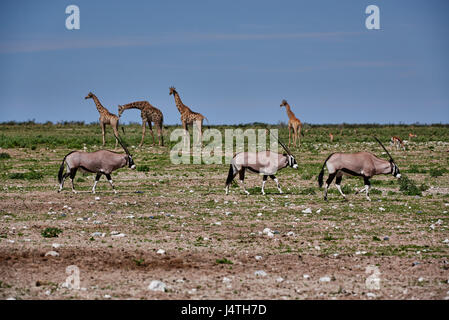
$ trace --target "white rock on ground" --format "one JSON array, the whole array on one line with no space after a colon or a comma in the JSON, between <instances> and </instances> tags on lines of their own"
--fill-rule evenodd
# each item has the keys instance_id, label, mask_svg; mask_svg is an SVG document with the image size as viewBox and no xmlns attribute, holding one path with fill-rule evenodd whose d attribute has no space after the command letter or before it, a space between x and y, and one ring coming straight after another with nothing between
<instances>
[{"instance_id":1,"label":"white rock on ground","mask_svg":"<svg viewBox=\"0 0 449 320\"><path fill-rule=\"evenodd\" d=\"M62 245L58 243L53 243L52 246L52 248L57 249L61 247Z\"/></svg>"},{"instance_id":2,"label":"white rock on ground","mask_svg":"<svg viewBox=\"0 0 449 320\"><path fill-rule=\"evenodd\" d=\"M330 277L326 276L324 277L322 277L318 280L321 282L330 282L331 281Z\"/></svg>"},{"instance_id":3,"label":"white rock on ground","mask_svg":"<svg viewBox=\"0 0 449 320\"><path fill-rule=\"evenodd\" d=\"M148 287L148 290L160 292L165 292L166 290L166 284L158 280L152 280Z\"/></svg>"},{"instance_id":4,"label":"white rock on ground","mask_svg":"<svg viewBox=\"0 0 449 320\"><path fill-rule=\"evenodd\" d=\"M230 283L232 280L230 278L226 277L224 277L222 281L224 282L222 283Z\"/></svg>"},{"instance_id":5,"label":"white rock on ground","mask_svg":"<svg viewBox=\"0 0 449 320\"><path fill-rule=\"evenodd\" d=\"M55 251L50 251L46 253L45 256L47 256L58 257L59 255L59 253Z\"/></svg>"},{"instance_id":6,"label":"white rock on ground","mask_svg":"<svg viewBox=\"0 0 449 320\"><path fill-rule=\"evenodd\" d=\"M165 250L161 249L160 248L157 252L157 254L161 254L161 255L165 254Z\"/></svg>"},{"instance_id":7,"label":"white rock on ground","mask_svg":"<svg viewBox=\"0 0 449 320\"><path fill-rule=\"evenodd\" d=\"M112 237L117 238L121 238L127 236L125 234L121 233L117 234L112 235Z\"/></svg>"},{"instance_id":8,"label":"white rock on ground","mask_svg":"<svg viewBox=\"0 0 449 320\"><path fill-rule=\"evenodd\" d=\"M303 210L302 209L302 213L308 214L312 213L312 209L311 208L307 208Z\"/></svg>"},{"instance_id":9,"label":"white rock on ground","mask_svg":"<svg viewBox=\"0 0 449 320\"><path fill-rule=\"evenodd\" d=\"M261 260L262 258L262 256L255 256L256 261L257 260Z\"/></svg>"},{"instance_id":10,"label":"white rock on ground","mask_svg":"<svg viewBox=\"0 0 449 320\"><path fill-rule=\"evenodd\" d=\"M276 281L279 282L279 283L284 281L285 280L281 277L276 278Z\"/></svg>"},{"instance_id":11,"label":"white rock on ground","mask_svg":"<svg viewBox=\"0 0 449 320\"><path fill-rule=\"evenodd\" d=\"M265 271L261 270L256 270L254 274L257 276L265 277L267 274Z\"/></svg>"}]
</instances>

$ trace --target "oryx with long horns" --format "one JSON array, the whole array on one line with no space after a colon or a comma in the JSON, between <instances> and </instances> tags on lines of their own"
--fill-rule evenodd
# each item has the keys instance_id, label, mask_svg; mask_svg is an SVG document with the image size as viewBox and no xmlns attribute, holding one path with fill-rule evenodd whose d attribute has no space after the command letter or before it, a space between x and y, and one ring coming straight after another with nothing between
<instances>
[{"instance_id":1,"label":"oryx with long horns","mask_svg":"<svg viewBox=\"0 0 449 320\"><path fill-rule=\"evenodd\" d=\"M264 175L263 176L262 187L261 193L265 195L264 189L268 176L275 181L278 189L280 193L283 193L278 180L275 176L277 171L288 166L297 169L298 165L294 157L285 145L278 139L278 141L287 153L281 154L271 151L249 152L242 152L235 155L231 161L228 176L226 182L226 194L229 194L229 187L236 175L239 174L239 179L245 193L250 194L245 188L244 179L246 169L252 172Z\"/></svg>"},{"instance_id":2,"label":"oryx with long horns","mask_svg":"<svg viewBox=\"0 0 449 320\"><path fill-rule=\"evenodd\" d=\"M348 153L334 153L328 156L324 163L318 178L318 183L321 188L323 184L324 168L326 165L329 172L328 180L326 180L324 194L324 199L327 200L327 195L328 189L335 176L336 178L336 186L341 195L346 199L346 195L342 192L341 187L342 175L358 176L363 177L365 186L362 190L356 192L356 194L360 192L366 191L366 197L370 202L371 200L369 196L370 184L369 179L375 175L384 174L390 174L399 179L401 175L398 167L388 151L378 139L374 137L386 152L390 159L386 160L379 158L373 154L368 152Z\"/></svg>"},{"instance_id":3,"label":"oryx with long horns","mask_svg":"<svg viewBox=\"0 0 449 320\"><path fill-rule=\"evenodd\" d=\"M119 143L120 143L126 154L122 154L107 150L100 150L93 152L87 152L73 151L66 155L63 160L58 173L59 188L58 193L63 189L64 181L69 175L72 183L72 191L76 193L74 186L74 178L78 169L97 174L95 180L91 193L95 193L96 186L101 176L105 175L115 193L117 193L112 182L111 174L114 170L127 166L132 169L136 168L131 155L126 147L118 136L116 136ZM64 175L64 163L66 163L67 171Z\"/></svg>"}]
</instances>

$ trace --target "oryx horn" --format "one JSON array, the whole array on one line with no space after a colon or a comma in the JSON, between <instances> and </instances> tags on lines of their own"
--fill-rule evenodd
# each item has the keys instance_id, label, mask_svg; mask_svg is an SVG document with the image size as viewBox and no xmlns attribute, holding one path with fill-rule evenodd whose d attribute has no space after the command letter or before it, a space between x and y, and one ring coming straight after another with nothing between
<instances>
[{"instance_id":1,"label":"oryx horn","mask_svg":"<svg viewBox=\"0 0 449 320\"><path fill-rule=\"evenodd\" d=\"M377 137L373 136L376 141L380 144L390 158L392 162L393 161L394 163L394 160L388 151Z\"/></svg>"},{"instance_id":2,"label":"oryx horn","mask_svg":"<svg viewBox=\"0 0 449 320\"><path fill-rule=\"evenodd\" d=\"M288 154L291 155L291 153L287 147L280 141L279 137L277 137L277 139L279 143ZM271 131L270 129L270 134L272 134Z\"/></svg>"},{"instance_id":3,"label":"oryx horn","mask_svg":"<svg viewBox=\"0 0 449 320\"><path fill-rule=\"evenodd\" d=\"M119 137L115 135L115 132L114 134L115 136L122 147L126 153L126 154L130 155L129 151L128 150L124 144Z\"/></svg>"}]
</instances>

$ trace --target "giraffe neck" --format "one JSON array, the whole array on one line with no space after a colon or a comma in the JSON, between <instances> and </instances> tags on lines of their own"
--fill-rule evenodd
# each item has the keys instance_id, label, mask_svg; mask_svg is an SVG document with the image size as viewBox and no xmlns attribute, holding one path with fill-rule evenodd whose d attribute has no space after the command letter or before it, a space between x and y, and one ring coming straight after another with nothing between
<instances>
[{"instance_id":1,"label":"giraffe neck","mask_svg":"<svg viewBox=\"0 0 449 320\"><path fill-rule=\"evenodd\" d=\"M294 113L292 112L289 104L287 103L285 107L286 107L286 111L289 118L290 119L295 117Z\"/></svg>"},{"instance_id":2,"label":"giraffe neck","mask_svg":"<svg viewBox=\"0 0 449 320\"><path fill-rule=\"evenodd\" d=\"M176 92L174 95L175 103L180 113L182 113L184 110L184 104L182 102L180 97L178 93Z\"/></svg>"},{"instance_id":3,"label":"giraffe neck","mask_svg":"<svg viewBox=\"0 0 449 320\"><path fill-rule=\"evenodd\" d=\"M106 108L103 107L100 102L98 98L94 95L93 94L93 99L97 108L97 110L101 113L108 113L106 109Z\"/></svg>"},{"instance_id":4,"label":"giraffe neck","mask_svg":"<svg viewBox=\"0 0 449 320\"><path fill-rule=\"evenodd\" d=\"M131 109L136 109L143 110L144 106L142 104L130 103L129 104L123 105L120 107L124 110Z\"/></svg>"}]
</instances>

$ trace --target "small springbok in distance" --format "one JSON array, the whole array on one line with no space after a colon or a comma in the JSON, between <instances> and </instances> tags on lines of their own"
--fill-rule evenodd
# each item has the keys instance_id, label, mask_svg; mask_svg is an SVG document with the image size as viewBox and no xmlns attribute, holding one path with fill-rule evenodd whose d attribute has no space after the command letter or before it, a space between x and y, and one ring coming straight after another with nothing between
<instances>
[{"instance_id":1,"label":"small springbok in distance","mask_svg":"<svg viewBox=\"0 0 449 320\"><path fill-rule=\"evenodd\" d=\"M329 133L330 142L333 142L334 137L332 133Z\"/></svg>"},{"instance_id":2,"label":"small springbok in distance","mask_svg":"<svg viewBox=\"0 0 449 320\"><path fill-rule=\"evenodd\" d=\"M69 175L72 183L72 192L77 193L74 187L74 178L78 169L80 169L92 173L96 173L95 181L92 189L92 193L95 193L96 186L102 174L105 175L109 182L114 192L117 193L112 182L111 174L114 170L127 166L132 169L136 168L131 155L126 147L119 138L117 135L116 137L123 148L126 154L122 154L107 150L100 150L93 152L88 152L72 151L65 156L60 167L58 175L59 187L58 192L62 191L65 180ZM67 172L63 175L65 162L67 166Z\"/></svg>"},{"instance_id":3,"label":"small springbok in distance","mask_svg":"<svg viewBox=\"0 0 449 320\"><path fill-rule=\"evenodd\" d=\"M265 195L264 187L268 176L276 182L279 192L283 194L278 180L274 174L279 170L288 166L297 169L298 165L294 157L285 145L279 140L278 141L287 153L281 154L271 151L249 152L243 152L235 154L231 162L228 175L226 182L226 194L229 194L229 187L236 175L239 174L239 179L245 193L249 196L249 192L245 189L244 182L245 170L247 169L252 172L256 173L263 174L262 188L261 193Z\"/></svg>"},{"instance_id":4,"label":"small springbok in distance","mask_svg":"<svg viewBox=\"0 0 449 320\"><path fill-rule=\"evenodd\" d=\"M397 150L402 147L402 148L404 151L406 150L405 145L402 139L398 136L392 136L391 139L390 144L396 147Z\"/></svg>"},{"instance_id":5,"label":"small springbok in distance","mask_svg":"<svg viewBox=\"0 0 449 320\"><path fill-rule=\"evenodd\" d=\"M417 137L417 135L410 132L409 134L409 138L411 139Z\"/></svg>"},{"instance_id":6,"label":"small springbok in distance","mask_svg":"<svg viewBox=\"0 0 449 320\"><path fill-rule=\"evenodd\" d=\"M340 186L343 175L358 176L363 177L365 186L362 190L356 192L357 195L360 192L366 191L366 196L367 200L371 201L369 195L370 183L369 179L375 175L384 174L390 174L399 179L401 175L398 167L388 151L378 139L374 137L386 152L390 159L386 160L379 158L373 154L368 152L348 153L334 153L328 156L324 163L318 178L319 187L321 188L323 184L324 168L326 165L329 172L329 175L325 185L324 200L327 200L328 189L335 176L336 178L336 186L341 195L346 199L346 195L342 191Z\"/></svg>"}]
</instances>

